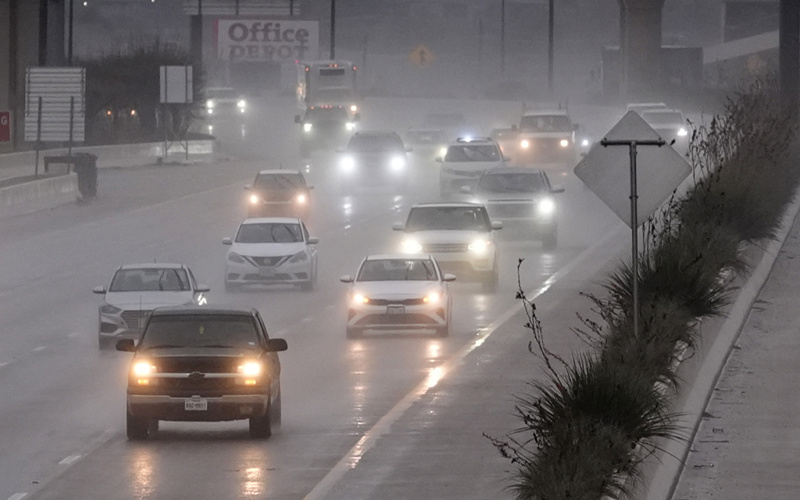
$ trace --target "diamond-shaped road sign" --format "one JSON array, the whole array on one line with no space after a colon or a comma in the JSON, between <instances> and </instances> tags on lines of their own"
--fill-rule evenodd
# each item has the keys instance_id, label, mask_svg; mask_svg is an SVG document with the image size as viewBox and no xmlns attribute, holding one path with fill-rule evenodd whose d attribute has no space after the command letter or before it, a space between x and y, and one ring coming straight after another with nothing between
<instances>
[{"instance_id":1,"label":"diamond-shaped road sign","mask_svg":"<svg viewBox=\"0 0 800 500\"><path fill-rule=\"evenodd\" d=\"M605 203L619 217L630 226L631 212L630 151L629 147L615 146L604 146L597 142L581 161L574 167L574 174ZM644 223L663 203L691 172L691 167L683 157L668 144L663 146L644 145L637 147L636 166L638 202L636 228ZM629 111L605 136L606 141L657 141L661 136L634 111Z\"/></svg>"}]
</instances>

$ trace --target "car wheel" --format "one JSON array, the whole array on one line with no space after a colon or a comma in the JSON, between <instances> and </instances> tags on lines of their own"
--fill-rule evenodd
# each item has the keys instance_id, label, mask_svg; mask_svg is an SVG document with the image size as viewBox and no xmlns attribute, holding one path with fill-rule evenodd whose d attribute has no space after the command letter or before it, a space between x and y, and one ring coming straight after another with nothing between
<instances>
[{"instance_id":1,"label":"car wheel","mask_svg":"<svg viewBox=\"0 0 800 500\"><path fill-rule=\"evenodd\" d=\"M557 232L554 230L545 235L542 240L542 245L545 250L554 250L557 246L557 241L558 239Z\"/></svg>"},{"instance_id":2,"label":"car wheel","mask_svg":"<svg viewBox=\"0 0 800 500\"><path fill-rule=\"evenodd\" d=\"M358 338L362 336L362 333L360 329L352 327L347 327L346 330L346 334L347 338Z\"/></svg>"},{"instance_id":3,"label":"car wheel","mask_svg":"<svg viewBox=\"0 0 800 500\"><path fill-rule=\"evenodd\" d=\"M270 437L272 433L272 410L271 403L263 416L257 417L251 417L249 420L249 432L251 437L259 439L265 439Z\"/></svg>"},{"instance_id":4,"label":"car wheel","mask_svg":"<svg viewBox=\"0 0 800 500\"><path fill-rule=\"evenodd\" d=\"M273 428L280 428L282 421L281 396L281 394L279 391L275 401L271 405L271 422Z\"/></svg>"},{"instance_id":5,"label":"car wheel","mask_svg":"<svg viewBox=\"0 0 800 500\"><path fill-rule=\"evenodd\" d=\"M150 428L150 423L147 418L134 416L128 411L126 414L126 433L129 440L142 440L147 439Z\"/></svg>"}]
</instances>

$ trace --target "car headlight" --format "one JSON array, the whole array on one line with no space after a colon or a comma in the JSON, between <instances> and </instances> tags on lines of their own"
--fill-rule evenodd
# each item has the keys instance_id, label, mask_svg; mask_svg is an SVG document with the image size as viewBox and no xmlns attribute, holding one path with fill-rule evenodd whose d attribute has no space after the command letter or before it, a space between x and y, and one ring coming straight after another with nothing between
<instances>
[{"instance_id":1,"label":"car headlight","mask_svg":"<svg viewBox=\"0 0 800 500\"><path fill-rule=\"evenodd\" d=\"M559 145L563 148L565 148L569 146L570 142L568 139L561 139L559 143Z\"/></svg>"},{"instance_id":2,"label":"car headlight","mask_svg":"<svg viewBox=\"0 0 800 500\"><path fill-rule=\"evenodd\" d=\"M422 245L417 241L413 239L404 239L401 244L401 248L404 253L420 253L422 250Z\"/></svg>"},{"instance_id":3,"label":"car headlight","mask_svg":"<svg viewBox=\"0 0 800 500\"><path fill-rule=\"evenodd\" d=\"M447 152L447 147L442 147L439 151L439 157L440 155L443 159L446 156Z\"/></svg>"},{"instance_id":4,"label":"car headlight","mask_svg":"<svg viewBox=\"0 0 800 500\"><path fill-rule=\"evenodd\" d=\"M396 156L391 158L390 162L390 166L393 171L400 171L404 169L405 165L405 159L400 156Z\"/></svg>"},{"instance_id":5,"label":"car headlight","mask_svg":"<svg viewBox=\"0 0 800 500\"><path fill-rule=\"evenodd\" d=\"M590 141L588 139L584 139L581 141L581 145L584 147L588 147L590 145Z\"/></svg>"},{"instance_id":6,"label":"car headlight","mask_svg":"<svg viewBox=\"0 0 800 500\"><path fill-rule=\"evenodd\" d=\"M306 252L304 250L293 255L288 261L290 263L296 263L303 262L308 260L308 256Z\"/></svg>"},{"instance_id":7,"label":"car headlight","mask_svg":"<svg viewBox=\"0 0 800 500\"><path fill-rule=\"evenodd\" d=\"M100 306L99 311L104 314L116 314L122 311L122 309L121 309L109 304L104 304Z\"/></svg>"},{"instance_id":8,"label":"car headlight","mask_svg":"<svg viewBox=\"0 0 800 500\"><path fill-rule=\"evenodd\" d=\"M311 123L304 123L303 126L303 131L305 132L309 132L312 130L313 126Z\"/></svg>"},{"instance_id":9,"label":"car headlight","mask_svg":"<svg viewBox=\"0 0 800 500\"><path fill-rule=\"evenodd\" d=\"M215 103L214 100L210 99L206 101L206 107L210 110L214 108L215 107Z\"/></svg>"},{"instance_id":10,"label":"car headlight","mask_svg":"<svg viewBox=\"0 0 800 500\"><path fill-rule=\"evenodd\" d=\"M437 292L432 292L427 295L423 298L423 302L427 304L437 304L441 301L442 296L441 292L435 291Z\"/></svg>"},{"instance_id":11,"label":"car headlight","mask_svg":"<svg viewBox=\"0 0 800 500\"><path fill-rule=\"evenodd\" d=\"M240 110L244 111L244 110L246 107L246 101L242 99L237 102L237 106Z\"/></svg>"},{"instance_id":12,"label":"car headlight","mask_svg":"<svg viewBox=\"0 0 800 500\"><path fill-rule=\"evenodd\" d=\"M354 104L350 106L350 111L354 113L358 111L358 109L357 105Z\"/></svg>"},{"instance_id":13,"label":"car headlight","mask_svg":"<svg viewBox=\"0 0 800 500\"><path fill-rule=\"evenodd\" d=\"M355 122L346 122L345 127L347 131L351 131L355 130L356 126Z\"/></svg>"},{"instance_id":14,"label":"car headlight","mask_svg":"<svg viewBox=\"0 0 800 500\"><path fill-rule=\"evenodd\" d=\"M549 198L545 198L540 200L537 206L538 213L543 216L548 216L552 215L555 211L556 206L554 201Z\"/></svg>"},{"instance_id":15,"label":"car headlight","mask_svg":"<svg viewBox=\"0 0 800 500\"><path fill-rule=\"evenodd\" d=\"M357 305L363 304L367 304L371 301L367 297L360 293L353 293L352 297L351 299L353 303Z\"/></svg>"},{"instance_id":16,"label":"car headlight","mask_svg":"<svg viewBox=\"0 0 800 500\"><path fill-rule=\"evenodd\" d=\"M306 195L302 193L301 193L296 196L295 201L299 204L303 205L306 204L308 200Z\"/></svg>"},{"instance_id":17,"label":"car headlight","mask_svg":"<svg viewBox=\"0 0 800 500\"><path fill-rule=\"evenodd\" d=\"M491 241L484 239L480 239L472 242L468 247L469 250L475 253L482 254L487 252L491 244Z\"/></svg>"},{"instance_id":18,"label":"car headlight","mask_svg":"<svg viewBox=\"0 0 800 500\"><path fill-rule=\"evenodd\" d=\"M261 363L257 361L245 361L245 362L237 366L237 373L246 376L251 377L255 377L261 374L263 370Z\"/></svg>"},{"instance_id":19,"label":"car headlight","mask_svg":"<svg viewBox=\"0 0 800 500\"><path fill-rule=\"evenodd\" d=\"M253 194L249 197L250 204L258 204L260 201L259 195Z\"/></svg>"},{"instance_id":20,"label":"car headlight","mask_svg":"<svg viewBox=\"0 0 800 500\"><path fill-rule=\"evenodd\" d=\"M688 131L684 128L680 128L677 133L678 136L680 137L684 137L688 135Z\"/></svg>"},{"instance_id":21,"label":"car headlight","mask_svg":"<svg viewBox=\"0 0 800 500\"><path fill-rule=\"evenodd\" d=\"M530 141L526 139L523 139L520 143L520 147L524 149L526 149L530 147Z\"/></svg>"},{"instance_id":22,"label":"car headlight","mask_svg":"<svg viewBox=\"0 0 800 500\"><path fill-rule=\"evenodd\" d=\"M157 384L157 379L150 378L157 372L157 368L150 360L141 360L134 363L131 368L131 383L135 380L135 384L141 386L151 386Z\"/></svg>"},{"instance_id":23,"label":"car headlight","mask_svg":"<svg viewBox=\"0 0 800 500\"><path fill-rule=\"evenodd\" d=\"M343 171L348 172L352 172L355 168L355 162L354 158L350 156L343 157L340 163L341 166Z\"/></svg>"},{"instance_id":24,"label":"car headlight","mask_svg":"<svg viewBox=\"0 0 800 500\"><path fill-rule=\"evenodd\" d=\"M228 261L233 262L238 264L242 264L246 263L246 261L242 256L235 252L231 251L230 251L227 256Z\"/></svg>"}]
</instances>

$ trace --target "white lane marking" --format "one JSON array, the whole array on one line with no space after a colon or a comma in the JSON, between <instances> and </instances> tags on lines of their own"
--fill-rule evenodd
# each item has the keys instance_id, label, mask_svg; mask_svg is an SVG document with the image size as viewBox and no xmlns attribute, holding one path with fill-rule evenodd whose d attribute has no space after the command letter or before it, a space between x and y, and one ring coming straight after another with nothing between
<instances>
[{"instance_id":1,"label":"white lane marking","mask_svg":"<svg viewBox=\"0 0 800 500\"><path fill-rule=\"evenodd\" d=\"M47 346L39 346L35 348L34 347L33 352L39 352L47 348Z\"/></svg>"},{"instance_id":2,"label":"white lane marking","mask_svg":"<svg viewBox=\"0 0 800 500\"><path fill-rule=\"evenodd\" d=\"M79 336L80 334L80 332L74 332L67 335L68 338L74 338Z\"/></svg>"},{"instance_id":3,"label":"white lane marking","mask_svg":"<svg viewBox=\"0 0 800 500\"><path fill-rule=\"evenodd\" d=\"M8 500L22 500L26 495L27 497L27 493L23 492L24 493L17 493L9 497Z\"/></svg>"},{"instance_id":4,"label":"white lane marking","mask_svg":"<svg viewBox=\"0 0 800 500\"><path fill-rule=\"evenodd\" d=\"M522 301L518 301L486 327L479 331L476 338L461 348L446 361L431 371L426 378L400 401L371 428L363 434L356 444L340 460L316 486L305 496L303 500L315 500L325 498L335 484L340 481L348 470L356 468L361 459L407 410L458 365L473 351L484 343L496 330L524 307ZM586 259L597 254L596 248L601 248L611 239L619 237L618 232L612 230L591 247L582 252L577 258L551 276L536 290L525 295L532 301L540 296L558 281L570 273Z\"/></svg>"},{"instance_id":5,"label":"white lane marking","mask_svg":"<svg viewBox=\"0 0 800 500\"><path fill-rule=\"evenodd\" d=\"M8 362L0 362L0 368L1 368L9 364Z\"/></svg>"},{"instance_id":6,"label":"white lane marking","mask_svg":"<svg viewBox=\"0 0 800 500\"><path fill-rule=\"evenodd\" d=\"M79 454L74 454L76 455L71 455L63 459L59 462L59 465L69 465L75 462L83 456Z\"/></svg>"},{"instance_id":7,"label":"white lane marking","mask_svg":"<svg viewBox=\"0 0 800 500\"><path fill-rule=\"evenodd\" d=\"M313 321L313 318L311 317L305 317L300 320L301 323L309 323Z\"/></svg>"}]
</instances>

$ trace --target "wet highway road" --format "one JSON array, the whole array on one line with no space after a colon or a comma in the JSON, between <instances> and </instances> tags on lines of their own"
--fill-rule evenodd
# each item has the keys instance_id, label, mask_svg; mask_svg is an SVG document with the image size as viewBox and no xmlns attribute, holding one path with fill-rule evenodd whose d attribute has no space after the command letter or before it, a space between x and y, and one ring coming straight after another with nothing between
<instances>
[{"instance_id":1,"label":"wet highway road","mask_svg":"<svg viewBox=\"0 0 800 500\"><path fill-rule=\"evenodd\" d=\"M236 126L220 133L225 156L216 162L103 170L99 178L99 199L86 206L70 205L51 211L0 220L0 492L0 499L127 498L256 498L299 499L311 494L321 498L384 498L375 485L355 493L338 472L358 441L369 435L371 453L380 457L395 428L413 403L417 412L425 402L418 390L432 379L458 379L460 361L472 358L501 360L507 351L525 352L527 341L521 327L503 323L514 312L518 258L526 258L521 277L526 290L540 289L561 273L592 262L588 252L620 227L620 221L572 176L552 178L567 189L561 197L560 246L551 253L512 231L499 233L500 285L496 293L485 294L477 283L456 281L452 333L444 339L418 334L382 334L349 341L344 335L344 287L337 276L352 273L365 254L396 251L398 240L391 223L403 220L413 202L437 200L438 187L437 163L413 156L411 187L402 195L391 188L341 195L335 188L335 154L320 152L304 163L298 158L292 108L280 99L261 104L271 110L248 124L243 138ZM125 383L129 354L97 351L97 296L91 293L93 286L105 284L118 264L154 261L182 261L192 268L199 281L211 285L210 302L254 306L261 311L271 335L288 339L289 350L282 354L283 426L268 442L249 439L246 421L223 423L162 423L160 432L147 442L127 442L124 423ZM314 212L307 222L313 236L319 236L319 282L312 293L282 287L223 292L224 236L232 236L244 214L244 189L260 168L303 168L314 186ZM362 128L391 128L401 132L432 104L369 100L364 107ZM558 309L560 334L552 340L554 349L564 352L581 344L567 331L582 300L574 290L561 296L546 290L541 299ZM463 104L486 124L517 109L516 104L480 103ZM487 331L501 327L518 332L502 342L482 342ZM477 399L491 396L492 388L461 383L452 392L471 391ZM514 419L493 425L512 430ZM458 457L451 455L449 468L457 468ZM542 375L541 369L532 368L529 377ZM359 471L356 463L344 468Z\"/></svg>"}]
</instances>

